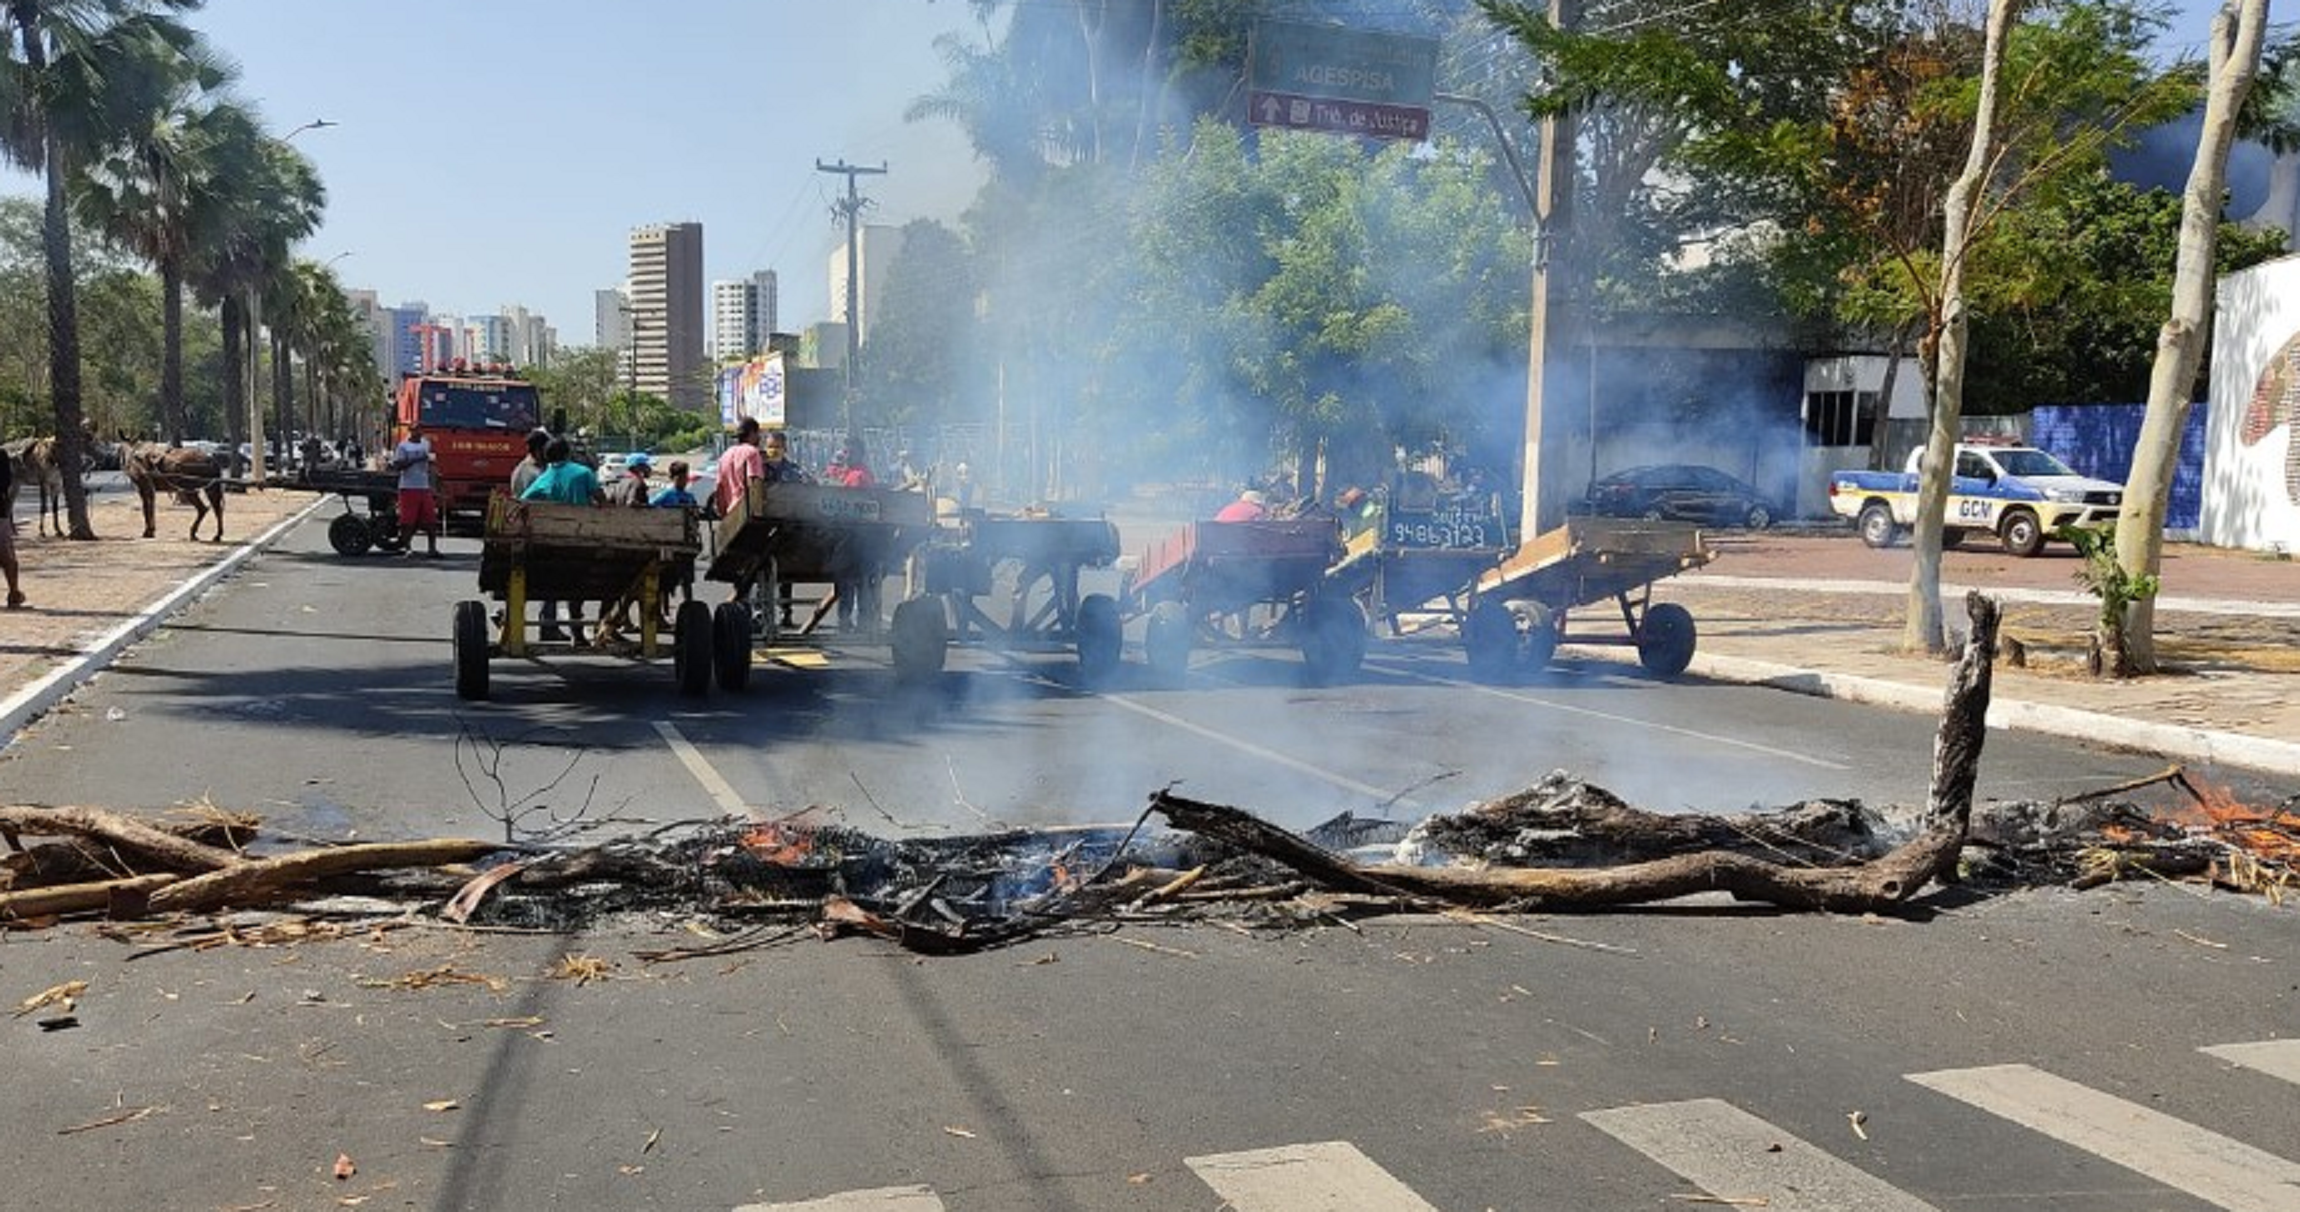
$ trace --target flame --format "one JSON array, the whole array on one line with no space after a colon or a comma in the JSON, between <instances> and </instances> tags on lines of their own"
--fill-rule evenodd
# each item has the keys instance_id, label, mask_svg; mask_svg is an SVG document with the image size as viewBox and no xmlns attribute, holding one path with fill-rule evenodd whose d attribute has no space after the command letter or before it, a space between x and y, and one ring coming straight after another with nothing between
<instances>
[{"instance_id":1,"label":"flame","mask_svg":"<svg viewBox=\"0 0 2300 1212\"><path fill-rule=\"evenodd\" d=\"M814 853L814 830L805 826L773 821L759 824L746 831L739 840L743 849L761 862L777 866L795 866L805 864Z\"/></svg>"},{"instance_id":2,"label":"flame","mask_svg":"<svg viewBox=\"0 0 2300 1212\"><path fill-rule=\"evenodd\" d=\"M2279 808L2265 808L2247 804L2229 788L2191 777L2185 780L2194 802L2167 813L2168 818L2193 835L2211 836L2258 859L2282 864L2300 864L2300 812Z\"/></svg>"}]
</instances>

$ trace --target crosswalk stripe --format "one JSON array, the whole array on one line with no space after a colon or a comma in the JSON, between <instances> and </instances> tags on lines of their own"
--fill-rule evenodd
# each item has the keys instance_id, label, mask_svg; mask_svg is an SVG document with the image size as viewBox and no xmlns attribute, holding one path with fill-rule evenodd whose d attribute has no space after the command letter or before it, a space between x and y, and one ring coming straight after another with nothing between
<instances>
[{"instance_id":1,"label":"crosswalk stripe","mask_svg":"<svg viewBox=\"0 0 2300 1212\"><path fill-rule=\"evenodd\" d=\"M1910 1080L2108 1160L2230 1212L2300 1212L2300 1165L2164 1114L2025 1065L2004 1065L1908 1075Z\"/></svg>"},{"instance_id":2,"label":"crosswalk stripe","mask_svg":"<svg viewBox=\"0 0 2300 1212\"><path fill-rule=\"evenodd\" d=\"M1325 1142L1184 1159L1187 1165L1236 1212L1436 1212L1435 1208L1347 1142Z\"/></svg>"},{"instance_id":3,"label":"crosswalk stripe","mask_svg":"<svg viewBox=\"0 0 2300 1212\"><path fill-rule=\"evenodd\" d=\"M2199 1051L2244 1067L2300 1085L2300 1040L2276 1040L2252 1043L2204 1047Z\"/></svg>"},{"instance_id":4,"label":"crosswalk stripe","mask_svg":"<svg viewBox=\"0 0 2300 1212\"><path fill-rule=\"evenodd\" d=\"M851 1192L799 1203L750 1204L736 1208L733 1212L945 1212L945 1206L929 1187L924 1185Z\"/></svg>"},{"instance_id":5,"label":"crosswalk stripe","mask_svg":"<svg viewBox=\"0 0 2300 1212\"><path fill-rule=\"evenodd\" d=\"M1856 1168L1720 1099L1699 1099L1674 1103L1644 1105L1581 1113L1580 1118L1651 1158L1718 1199L1759 1201L1773 1212L1935 1212L1932 1206Z\"/></svg>"}]
</instances>

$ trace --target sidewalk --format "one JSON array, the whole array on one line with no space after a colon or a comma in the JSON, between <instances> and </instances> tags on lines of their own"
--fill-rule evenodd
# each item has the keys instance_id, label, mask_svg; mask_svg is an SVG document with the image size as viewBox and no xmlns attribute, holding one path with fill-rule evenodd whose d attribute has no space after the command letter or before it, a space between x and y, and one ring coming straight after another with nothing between
<instances>
[{"instance_id":1,"label":"sidewalk","mask_svg":"<svg viewBox=\"0 0 2300 1212\"><path fill-rule=\"evenodd\" d=\"M1952 551L1943 566L1949 626L1961 630L1963 586L1982 588L2005 604L2003 631L2027 647L2028 669L1997 666L1992 722L2004 726L2153 751L2188 762L2223 763L2300 777L2300 563L2182 546L2168 551L2156 634L2168 674L2126 682L2093 680L2081 667L2094 606L2070 579L2076 560L2064 552L2021 561L1991 550ZM1937 715L1949 672L1942 661L1898 652L1911 554L1905 549L1871 551L1847 534L1718 535L1713 565L1657 583L1655 600L1680 602L1694 614L1700 635L1694 675ZM159 539L143 541L132 495L102 494L93 521L103 541L90 544L35 537L23 522L19 545L33 610L0 614L0 744L274 537L306 511L336 508L328 498L278 492L233 495L225 545L185 541L186 510L162 507ZM1570 653L1634 660L1624 649L1583 648ZM1583 612L1595 630L1607 622L1592 608Z\"/></svg>"}]
</instances>

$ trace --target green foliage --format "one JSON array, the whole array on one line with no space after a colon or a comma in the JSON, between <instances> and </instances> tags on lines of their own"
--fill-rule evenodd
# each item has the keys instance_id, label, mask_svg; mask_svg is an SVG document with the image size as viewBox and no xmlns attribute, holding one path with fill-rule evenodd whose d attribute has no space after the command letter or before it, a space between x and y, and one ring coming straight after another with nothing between
<instances>
[{"instance_id":1,"label":"green foliage","mask_svg":"<svg viewBox=\"0 0 2300 1212\"><path fill-rule=\"evenodd\" d=\"M2127 611L2133 603L2153 598L2160 590L2160 578L2152 574L2135 574L2124 567L2118 557L2113 530L2063 526L2057 533L2060 538L2075 547L2084 562L2072 576L2089 592L2101 600L2100 621L2103 627L2121 632Z\"/></svg>"},{"instance_id":2,"label":"green foliage","mask_svg":"<svg viewBox=\"0 0 2300 1212\"><path fill-rule=\"evenodd\" d=\"M981 355L976 309L979 293L976 263L961 236L932 220L919 220L904 226L902 247L889 268L883 302L871 319L856 378L857 416L876 424L917 425L980 421L993 384Z\"/></svg>"}]
</instances>

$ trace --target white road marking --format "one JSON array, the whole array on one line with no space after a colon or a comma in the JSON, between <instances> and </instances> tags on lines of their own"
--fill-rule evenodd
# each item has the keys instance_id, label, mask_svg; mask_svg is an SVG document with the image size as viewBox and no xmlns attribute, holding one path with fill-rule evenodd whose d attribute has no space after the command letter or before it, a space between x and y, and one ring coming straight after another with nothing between
<instances>
[{"instance_id":1,"label":"white road marking","mask_svg":"<svg viewBox=\"0 0 2300 1212\"><path fill-rule=\"evenodd\" d=\"M2245 1068L2250 1069L2300 1085L2300 1039L2203 1047L2200 1051Z\"/></svg>"},{"instance_id":2,"label":"white road marking","mask_svg":"<svg viewBox=\"0 0 2300 1212\"><path fill-rule=\"evenodd\" d=\"M1465 680L1442 677L1396 666L1386 661L1381 663L1386 674L1485 694L1513 702L1625 726L1653 731L1750 751L1824 769L1842 771L1852 769L1849 765L1794 751L1735 738L1572 705Z\"/></svg>"},{"instance_id":3,"label":"white road marking","mask_svg":"<svg viewBox=\"0 0 2300 1212\"><path fill-rule=\"evenodd\" d=\"M1337 787L1366 796L1378 803L1393 803L1411 810L1421 807L1409 798L1396 797L1393 792L1350 779L1319 766L1280 753L1118 695L1101 694L1102 700L1181 730L1218 743L1263 760L1313 777Z\"/></svg>"},{"instance_id":4,"label":"white road marking","mask_svg":"<svg viewBox=\"0 0 2300 1212\"><path fill-rule=\"evenodd\" d=\"M2028 1066L2015 1064L1907 1075L1912 1081L2127 1168L2229 1212L2300 1212L2300 1165L2156 1111Z\"/></svg>"},{"instance_id":5,"label":"white road marking","mask_svg":"<svg viewBox=\"0 0 2300 1212\"><path fill-rule=\"evenodd\" d=\"M1236 1212L1433 1212L1437 1210L1347 1142L1327 1142L1184 1159L1187 1165Z\"/></svg>"},{"instance_id":6,"label":"white road marking","mask_svg":"<svg viewBox=\"0 0 2300 1212\"><path fill-rule=\"evenodd\" d=\"M1716 1199L1760 1201L1773 1212L1934 1212L1932 1206L1719 1099L1699 1099L1581 1113L1579 1117L1681 1176Z\"/></svg>"},{"instance_id":7,"label":"white road marking","mask_svg":"<svg viewBox=\"0 0 2300 1212\"><path fill-rule=\"evenodd\" d=\"M733 1212L944 1212L945 1206L928 1186L912 1186L851 1192L800 1203L751 1204L735 1208Z\"/></svg>"},{"instance_id":8,"label":"white road marking","mask_svg":"<svg viewBox=\"0 0 2300 1212\"><path fill-rule=\"evenodd\" d=\"M722 811L731 815L755 816L730 785L671 722L657 721L653 726L683 765L710 795Z\"/></svg>"}]
</instances>

